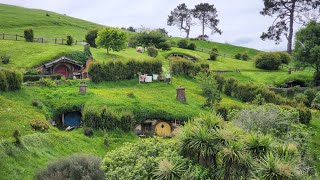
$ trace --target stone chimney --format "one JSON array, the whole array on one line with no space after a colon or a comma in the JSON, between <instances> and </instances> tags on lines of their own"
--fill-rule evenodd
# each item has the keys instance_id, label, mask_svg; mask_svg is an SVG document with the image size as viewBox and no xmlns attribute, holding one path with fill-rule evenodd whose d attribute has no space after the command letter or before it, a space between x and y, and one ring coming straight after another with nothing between
<instances>
[{"instance_id":1,"label":"stone chimney","mask_svg":"<svg viewBox=\"0 0 320 180\"><path fill-rule=\"evenodd\" d=\"M184 103L186 103L186 101L185 88L180 86L180 87L176 89L177 91L176 99L181 102Z\"/></svg>"},{"instance_id":2,"label":"stone chimney","mask_svg":"<svg viewBox=\"0 0 320 180\"><path fill-rule=\"evenodd\" d=\"M87 90L87 85L83 83L82 82L79 86L79 93L82 94L86 94Z\"/></svg>"}]
</instances>

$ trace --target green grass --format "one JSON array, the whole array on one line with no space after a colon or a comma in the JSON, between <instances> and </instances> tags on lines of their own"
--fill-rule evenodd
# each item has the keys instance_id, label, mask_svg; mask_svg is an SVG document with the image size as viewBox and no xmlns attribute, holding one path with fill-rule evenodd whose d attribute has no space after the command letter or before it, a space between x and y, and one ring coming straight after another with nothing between
<instances>
[{"instance_id":1,"label":"green grass","mask_svg":"<svg viewBox=\"0 0 320 180\"><path fill-rule=\"evenodd\" d=\"M138 138L132 133L110 132L107 133L109 137L109 146L104 146L104 137L106 133L99 131L95 131L94 136L91 138L84 136L82 128L71 132L66 132L60 131L49 133L36 133L28 135L22 137L22 141L24 148L15 147L10 141L2 142L0 140L0 172L2 180L21 179L27 179L25 180L33 179L34 175L41 169L44 169L48 163L58 160L73 154L92 154L101 158L109 151L113 150L121 146L126 142L133 143L137 142Z\"/></svg>"},{"instance_id":2,"label":"green grass","mask_svg":"<svg viewBox=\"0 0 320 180\"><path fill-rule=\"evenodd\" d=\"M315 155L315 159L317 171L319 174L320 170L320 150L319 152L320 143L319 138L320 140L320 122L319 115L320 115L318 111L313 113L313 119L311 121L310 126L312 129L311 133L312 132L314 132L314 133L311 140L309 144L309 146L311 149L311 150Z\"/></svg>"},{"instance_id":3,"label":"green grass","mask_svg":"<svg viewBox=\"0 0 320 180\"><path fill-rule=\"evenodd\" d=\"M28 28L33 28L34 32L36 38L42 37L47 38L66 38L67 35L70 35L79 40L83 40L88 30L93 29L104 27L102 25L70 17L66 15L63 15L52 12L41 10L24 8L10 5L0 4L0 33L15 34L23 35L23 31ZM50 16L46 16L47 12Z\"/></svg>"}]
</instances>

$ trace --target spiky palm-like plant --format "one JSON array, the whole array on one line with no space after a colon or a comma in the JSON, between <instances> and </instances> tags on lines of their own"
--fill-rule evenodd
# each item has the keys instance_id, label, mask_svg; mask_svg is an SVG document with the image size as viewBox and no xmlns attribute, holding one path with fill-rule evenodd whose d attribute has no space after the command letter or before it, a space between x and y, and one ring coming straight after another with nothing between
<instances>
[{"instance_id":1,"label":"spiky palm-like plant","mask_svg":"<svg viewBox=\"0 0 320 180\"><path fill-rule=\"evenodd\" d=\"M266 154L270 149L271 151L271 146L273 142L273 140L271 136L267 134L267 135L260 134L256 133L251 133L248 138L246 144L246 149L255 157L261 157L261 155L266 155Z\"/></svg>"},{"instance_id":2,"label":"spiky palm-like plant","mask_svg":"<svg viewBox=\"0 0 320 180\"><path fill-rule=\"evenodd\" d=\"M154 173L154 179L159 180L172 180L181 179L182 176L186 173L187 169L188 168L184 165L186 164L177 163L173 163L167 160L163 160L159 162L159 166L156 169Z\"/></svg>"},{"instance_id":3,"label":"spiky palm-like plant","mask_svg":"<svg viewBox=\"0 0 320 180\"><path fill-rule=\"evenodd\" d=\"M270 152L257 164L257 168L256 171L257 177L268 180L293 180L302 178L303 180L303 173L297 168L298 166L295 162L291 161L286 161L274 155L274 154Z\"/></svg>"}]
</instances>

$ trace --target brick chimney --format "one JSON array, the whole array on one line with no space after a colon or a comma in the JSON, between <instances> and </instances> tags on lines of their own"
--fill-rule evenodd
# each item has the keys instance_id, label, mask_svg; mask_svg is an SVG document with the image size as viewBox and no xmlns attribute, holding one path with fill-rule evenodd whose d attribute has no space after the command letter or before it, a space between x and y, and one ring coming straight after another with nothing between
<instances>
[{"instance_id":1,"label":"brick chimney","mask_svg":"<svg viewBox=\"0 0 320 180\"><path fill-rule=\"evenodd\" d=\"M181 102L184 103L186 103L186 101L185 88L180 86L180 87L176 89L177 91L176 99Z\"/></svg>"}]
</instances>

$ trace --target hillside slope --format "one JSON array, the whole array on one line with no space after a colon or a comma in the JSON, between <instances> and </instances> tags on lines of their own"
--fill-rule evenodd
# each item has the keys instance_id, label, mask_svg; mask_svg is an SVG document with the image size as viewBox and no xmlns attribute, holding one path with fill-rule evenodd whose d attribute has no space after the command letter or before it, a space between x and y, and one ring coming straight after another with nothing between
<instances>
[{"instance_id":1,"label":"hillside slope","mask_svg":"<svg viewBox=\"0 0 320 180\"><path fill-rule=\"evenodd\" d=\"M22 35L24 29L29 28L34 29L35 37L56 38L65 37L70 34L77 39L83 39L87 31L91 29L100 28L104 26L98 24L78 19L48 11L35 9L31 9L20 7L3 4L0 4L0 33L17 34Z\"/></svg>"}]
</instances>

